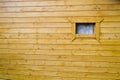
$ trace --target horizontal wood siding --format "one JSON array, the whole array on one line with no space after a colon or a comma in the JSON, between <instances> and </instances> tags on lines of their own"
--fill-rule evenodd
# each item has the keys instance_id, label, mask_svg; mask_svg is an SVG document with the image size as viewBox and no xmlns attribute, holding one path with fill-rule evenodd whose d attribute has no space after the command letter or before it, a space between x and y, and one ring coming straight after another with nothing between
<instances>
[{"instance_id":1,"label":"horizontal wood siding","mask_svg":"<svg viewBox=\"0 0 120 80\"><path fill-rule=\"evenodd\" d=\"M0 80L120 80L120 0L0 0ZM83 21L88 22L95 22L97 17L104 20L100 24L100 41L95 39L81 38L77 38L72 41L72 23L77 22Z\"/></svg>"}]
</instances>

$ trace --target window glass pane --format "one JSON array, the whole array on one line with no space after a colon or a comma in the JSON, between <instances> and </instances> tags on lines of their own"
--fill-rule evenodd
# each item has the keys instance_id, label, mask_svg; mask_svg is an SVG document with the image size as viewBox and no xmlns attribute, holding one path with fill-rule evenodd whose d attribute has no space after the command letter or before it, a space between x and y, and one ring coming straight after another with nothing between
<instances>
[{"instance_id":1,"label":"window glass pane","mask_svg":"<svg viewBox=\"0 0 120 80\"><path fill-rule=\"evenodd\" d=\"M94 34L94 25L96 24L92 23L76 23L76 34Z\"/></svg>"}]
</instances>

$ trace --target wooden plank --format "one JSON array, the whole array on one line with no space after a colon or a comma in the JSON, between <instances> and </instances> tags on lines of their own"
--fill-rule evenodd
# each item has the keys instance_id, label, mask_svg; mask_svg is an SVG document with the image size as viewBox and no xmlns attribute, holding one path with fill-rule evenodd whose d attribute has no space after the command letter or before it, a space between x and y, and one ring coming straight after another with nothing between
<instances>
[{"instance_id":1,"label":"wooden plank","mask_svg":"<svg viewBox=\"0 0 120 80\"><path fill-rule=\"evenodd\" d=\"M69 20L72 22L77 22L87 20L91 21L89 20L94 21L95 21L95 17L38 17L30 18L32 17L24 18L20 17L22 18L0 18L0 25L2 25L2 27L4 22L5 24L4 25L6 24L7 26L9 22L9 26L10 25L12 24L10 23L15 23L13 24L12 25L18 26L16 25L14 24L18 24L20 25L24 24L23 27L25 24L25 22L27 22L26 25L29 21L29 24L33 23L42 22L52 24L49 22L54 22L54 24L57 24L59 21L62 25L62 23L69 22ZM120 20L120 16L115 16L117 17L113 16L115 17L109 16L111 17L100 17L98 18L103 18L104 20L104 22L109 22L107 23L113 22L111 23L115 22L119 22ZM18 23L21 22L22 24L20 24ZM103 25L102 23L101 25Z\"/></svg>"},{"instance_id":2,"label":"wooden plank","mask_svg":"<svg viewBox=\"0 0 120 80\"><path fill-rule=\"evenodd\" d=\"M98 44L100 43L95 40L76 40L73 42L72 43L71 39L0 39L0 44L15 44L13 43L18 44ZM106 40L106 42L107 42L107 41ZM119 42L119 44L120 44L120 43Z\"/></svg>"},{"instance_id":3,"label":"wooden plank","mask_svg":"<svg viewBox=\"0 0 120 80\"><path fill-rule=\"evenodd\" d=\"M66 57L66 55L64 56L60 55L62 56L56 55L51 55L53 56L47 55L36 55L38 54L34 55L36 54L26 55L21 55L23 54L19 55L0 55L0 59L16 59L21 60L19 59L32 60L53 60L57 61L55 60L62 61L77 61L81 62L79 61L84 62L88 61L91 62L120 62L120 57L116 57L118 56L114 57L116 56L112 57L106 56L108 57L104 56L97 56L91 55L93 56L87 55L89 56L85 55L80 55L74 56L76 55L72 56L67 55Z\"/></svg>"},{"instance_id":4,"label":"wooden plank","mask_svg":"<svg viewBox=\"0 0 120 80\"><path fill-rule=\"evenodd\" d=\"M66 27L70 28L71 26L71 24L70 23L66 23L62 22L64 23L58 23L60 22L56 23L39 23L37 22L33 23L35 22L31 23L23 23L25 22L21 23L22 22L18 23L14 22L16 23L0 23L0 28L51 28L49 27L54 28L54 27L59 28Z\"/></svg>"},{"instance_id":5,"label":"wooden plank","mask_svg":"<svg viewBox=\"0 0 120 80\"><path fill-rule=\"evenodd\" d=\"M120 6L116 4L114 5L110 6L112 5L96 5L98 6L94 5L79 5L75 6L77 5L73 6L47 6L37 7L39 6L35 7L4 7L0 8L2 10L0 12L34 12L45 11L49 12L50 11L82 11L89 10L87 11L92 10L90 11L94 10L98 10L99 8L100 11L104 10L108 11L109 10L119 10L120 8Z\"/></svg>"},{"instance_id":6,"label":"wooden plank","mask_svg":"<svg viewBox=\"0 0 120 80\"><path fill-rule=\"evenodd\" d=\"M105 33L107 34L101 34L100 39L104 39L115 40L119 40L120 38L120 34L113 34L109 33L111 34Z\"/></svg>"},{"instance_id":7,"label":"wooden plank","mask_svg":"<svg viewBox=\"0 0 120 80\"><path fill-rule=\"evenodd\" d=\"M0 21L1 23L7 22L11 23L9 22L17 22L15 23L20 22L27 22L31 23L32 22L37 22L35 23L40 22L46 22L44 23L50 22L56 22L53 24L56 24L58 22L68 22L67 18L59 17L36 17L32 18L28 17L29 18L0 18ZM8 23L6 23L6 24L7 24ZM49 23L49 24L50 24L51 23Z\"/></svg>"},{"instance_id":8,"label":"wooden plank","mask_svg":"<svg viewBox=\"0 0 120 80\"><path fill-rule=\"evenodd\" d=\"M78 39L77 41L77 39L73 41L71 41L72 38L71 36L71 39L55 39L57 40L53 39L55 40L51 39L38 39L38 44L98 44L100 43L95 40L82 40Z\"/></svg>"},{"instance_id":9,"label":"wooden plank","mask_svg":"<svg viewBox=\"0 0 120 80\"><path fill-rule=\"evenodd\" d=\"M120 25L120 22L119 21L117 22L103 22L101 23L101 27L115 27L113 28L118 27L119 29Z\"/></svg>"},{"instance_id":10,"label":"wooden plank","mask_svg":"<svg viewBox=\"0 0 120 80\"><path fill-rule=\"evenodd\" d=\"M109 0L101 1L103 0L99 0L93 1L95 0L88 0L90 1L86 0L81 0L83 1L75 0L76 1L72 0L68 1L70 0L62 1L64 0L57 1L59 0L54 0L50 1L46 0L42 1L44 0L40 1L42 0L38 1L40 0L35 1L31 0L29 2L26 0L23 1L23 0L19 2L18 0L18 2L15 0L15 2L11 2L13 1L4 3L0 2L2 3L0 5L3 6L44 6L57 5L75 5L88 4L119 4L119 1Z\"/></svg>"},{"instance_id":11,"label":"wooden plank","mask_svg":"<svg viewBox=\"0 0 120 80\"><path fill-rule=\"evenodd\" d=\"M65 54L66 56L69 55L71 56L76 55L76 56L79 55L77 56L82 55L91 55L92 57L92 55L96 56L94 55L99 56L112 56L110 57L114 56L112 57L116 56L120 56L119 52L120 54L120 51L87 51L73 50L16 50L4 49L0 49L1 53L0 51L0 55L22 55L20 54L25 55L33 54L42 55L51 55L49 56L55 55L59 55L57 56L62 55L64 56Z\"/></svg>"},{"instance_id":12,"label":"wooden plank","mask_svg":"<svg viewBox=\"0 0 120 80\"><path fill-rule=\"evenodd\" d=\"M116 44L120 45L120 41L118 40L100 40L100 43L103 44L112 44L112 45Z\"/></svg>"},{"instance_id":13,"label":"wooden plank","mask_svg":"<svg viewBox=\"0 0 120 80\"><path fill-rule=\"evenodd\" d=\"M35 38L40 39L71 39L72 37L72 35L68 33L67 35L67 33L65 34L60 33L59 35L59 33L57 34L53 33L55 34L50 33L52 34L49 33L47 35L45 32L44 34L40 33L42 34L38 33L40 34L36 33L35 34L29 33L31 34L23 33L18 34L20 33L13 34L15 33L5 33L7 34L3 33L5 34L0 34L0 39L37 39ZM113 34L109 33L111 34L107 33L103 33L105 34L100 34L100 39L103 40L119 40L120 38L120 34ZM73 40L73 43L77 41L81 41L81 40L79 37L77 40L76 38L74 42Z\"/></svg>"},{"instance_id":14,"label":"wooden plank","mask_svg":"<svg viewBox=\"0 0 120 80\"><path fill-rule=\"evenodd\" d=\"M0 74L1 77L1 80L5 80L5 79L13 79L14 80L15 79L16 80L17 79L17 80L32 80L36 78L28 75L18 75L16 74L16 76L12 74L10 75L10 74L9 75L6 75L6 74ZM40 78L40 76L39 76L39 79L42 79L42 78ZM37 77L38 78L38 77ZM30 79L29 79L30 78ZM37 80L38 80L38 79Z\"/></svg>"},{"instance_id":15,"label":"wooden plank","mask_svg":"<svg viewBox=\"0 0 120 80\"><path fill-rule=\"evenodd\" d=\"M72 39L59 39L61 38L55 39L49 39L51 38L47 39L43 39L45 38L40 39L36 38L32 39L22 39L18 38L20 39L0 39L0 44L43 44L41 45L46 44L64 44L62 45L67 44L77 44L75 45L80 44L87 44L85 45L92 44L90 45L94 44L92 45L96 44L100 45L98 44L112 45L120 45L120 41L118 40L101 40L98 42L97 40L93 39L89 40L91 39L76 39L73 41L70 40Z\"/></svg>"},{"instance_id":16,"label":"wooden plank","mask_svg":"<svg viewBox=\"0 0 120 80\"><path fill-rule=\"evenodd\" d=\"M33 34L34 38L27 38L28 37L22 38L18 36L17 38L13 38L9 37L11 38L7 38L5 37L0 39L1 43L10 43L8 44L13 43L23 43L28 44L30 41L30 43L34 43L38 41L39 44L99 44L96 40L92 39L91 40L87 39L77 39L73 41L75 42L71 42L70 35L69 38L66 38L61 36L58 38L59 37L53 38L55 37L51 38L47 38L49 37L51 36L49 36L47 37L47 35L45 40L44 36L39 38L38 37L37 38L35 34L34 36ZM24 37L24 33L23 35L20 35ZM57 36L57 35L58 34L54 35ZM112 45L112 40L111 43ZM13 34L12 36L14 36ZM27 36L29 37L29 35ZM66 35L67 37L67 34ZM107 43L107 40L106 41Z\"/></svg>"},{"instance_id":17,"label":"wooden plank","mask_svg":"<svg viewBox=\"0 0 120 80\"><path fill-rule=\"evenodd\" d=\"M38 39L71 39L71 35L72 37L71 33L64 33L62 34L63 33L58 34L60 33L57 34L53 33L55 34L51 34L47 33L49 34L36 34Z\"/></svg>"},{"instance_id":18,"label":"wooden plank","mask_svg":"<svg viewBox=\"0 0 120 80\"><path fill-rule=\"evenodd\" d=\"M108 22L109 24L110 22L113 23L118 21L119 23L120 20L120 16L111 16L105 17L107 16L103 17L105 16L100 17L95 18L97 17L84 17L85 16L78 17L80 16L76 17L75 16L73 17L68 17L68 19L72 22L80 22L80 21L82 22L86 21L87 22L91 21L92 22L96 22L96 20L97 18L100 19L104 19L102 23L100 24L104 23L103 24Z\"/></svg>"},{"instance_id":19,"label":"wooden plank","mask_svg":"<svg viewBox=\"0 0 120 80\"><path fill-rule=\"evenodd\" d=\"M4 60L1 59L2 62L0 64L2 64L4 66L9 65L9 66L13 65L16 66L14 65L25 66L34 66L32 65L39 66L59 66L74 67L99 67L103 68L101 67L106 68L120 68L120 63L108 62L88 62L90 61L86 62L82 62L78 61L77 62L73 61L60 61L56 60L58 61L50 60L28 60L24 59L18 60L10 59L6 60L8 59L2 59ZM10 63L6 63L5 60L9 62Z\"/></svg>"},{"instance_id":20,"label":"wooden plank","mask_svg":"<svg viewBox=\"0 0 120 80\"><path fill-rule=\"evenodd\" d=\"M91 78L79 77L60 77L58 76L59 77L55 76L45 76L35 75L31 76L25 75L15 75L17 76L11 75L2 75L1 73L2 78L5 77L11 79L23 80L61 80L61 79L62 78L62 80L80 80L78 79L89 80L114 80L112 79L108 78L110 79L98 78ZM19 77L20 77L20 78L19 79ZM29 78L30 78L31 79L29 79Z\"/></svg>"},{"instance_id":21,"label":"wooden plank","mask_svg":"<svg viewBox=\"0 0 120 80\"><path fill-rule=\"evenodd\" d=\"M12 50L16 49L20 49L21 51L21 49L25 50L26 49L30 49L35 50L33 49L47 50L45 49L52 50L59 50L63 49L61 50L65 49L72 50L72 49L79 50L90 50L88 51L95 50L101 50L99 51L104 50L109 50L107 51L111 50L110 51L114 50L115 51L120 50L120 46L118 45L113 45L115 46L111 45L74 45L70 44L72 45L68 45L62 44L58 45L52 44L54 45L50 44L52 45L48 44L47 45L43 44L36 44L38 45L34 44L1 44L0 47L2 49L14 49Z\"/></svg>"},{"instance_id":22,"label":"wooden plank","mask_svg":"<svg viewBox=\"0 0 120 80\"><path fill-rule=\"evenodd\" d=\"M35 38L40 39L70 39L71 38L71 34L63 33L65 34L60 33L59 35L59 33L57 34L53 33L55 34L50 33L52 34L48 33L49 34L45 33L44 34L40 33L42 34L38 33L40 34L36 33L35 34L29 33L31 34L27 33L29 34L25 33L19 33L21 34L17 33L16 34L12 33L7 33L9 34L5 33L7 34L0 34L0 39L37 39Z\"/></svg>"},{"instance_id":23,"label":"wooden plank","mask_svg":"<svg viewBox=\"0 0 120 80\"><path fill-rule=\"evenodd\" d=\"M90 72L95 73L93 72L103 73L107 72L108 73L119 73L120 71L120 69L118 68L108 68L94 67L71 67L67 66L69 67L63 66L51 66L53 67L49 66L42 66L30 65L32 66L26 65L27 66L23 65L17 65L16 64L16 68L14 67L15 65L11 65L2 67L1 68L1 69L5 69L3 68L6 67L7 70L24 70L22 71L26 70L25 71L30 69L36 71L42 70L47 71L61 71L66 72L67 71L72 72L70 71L79 72Z\"/></svg>"},{"instance_id":24,"label":"wooden plank","mask_svg":"<svg viewBox=\"0 0 120 80\"><path fill-rule=\"evenodd\" d=\"M104 21L109 21L113 22L116 21L120 21L120 16L116 17L111 17L113 16L109 17L103 17L104 19Z\"/></svg>"},{"instance_id":25,"label":"wooden plank","mask_svg":"<svg viewBox=\"0 0 120 80\"><path fill-rule=\"evenodd\" d=\"M96 39L99 43L100 39L100 22L98 22L94 25L96 25L95 31L94 31Z\"/></svg>"},{"instance_id":26,"label":"wooden plank","mask_svg":"<svg viewBox=\"0 0 120 80\"><path fill-rule=\"evenodd\" d=\"M22 29L24 28L20 29L11 29L7 28L9 29L0 29L0 33L36 33L36 30L38 29Z\"/></svg>"},{"instance_id":27,"label":"wooden plank","mask_svg":"<svg viewBox=\"0 0 120 80\"><path fill-rule=\"evenodd\" d=\"M32 39L36 38L36 35L38 34L27 34L25 33L26 34L22 33L24 34L20 33L22 34L17 33L19 34L9 33L7 34L0 34L0 39Z\"/></svg>"},{"instance_id":28,"label":"wooden plank","mask_svg":"<svg viewBox=\"0 0 120 80\"><path fill-rule=\"evenodd\" d=\"M25 29L27 28L21 28L11 29L7 28L9 29L0 29L0 33L6 33L4 34L9 33L71 33L71 28L42 28L36 29L38 28L29 28Z\"/></svg>"},{"instance_id":29,"label":"wooden plank","mask_svg":"<svg viewBox=\"0 0 120 80\"><path fill-rule=\"evenodd\" d=\"M22 44L20 43L28 44L32 44L30 43L34 44L37 43L37 39L0 39L0 43L2 44L3 43L9 44L11 43L15 43Z\"/></svg>"},{"instance_id":30,"label":"wooden plank","mask_svg":"<svg viewBox=\"0 0 120 80\"><path fill-rule=\"evenodd\" d=\"M77 12L73 11L75 12L69 11L71 12L31 12L17 13L0 13L0 17L4 18L5 17L35 17L48 16L52 16L50 17L54 16L52 17L57 16L63 17L68 16L119 16L120 15L120 11L75 11Z\"/></svg>"},{"instance_id":31,"label":"wooden plank","mask_svg":"<svg viewBox=\"0 0 120 80\"><path fill-rule=\"evenodd\" d=\"M104 0L99 0L93 1L95 0L88 0L90 1L86 0L80 0L82 1L76 0L66 0L66 5L75 5L88 4L119 4L120 2L117 0L116 1L112 0L108 0L102 1Z\"/></svg>"},{"instance_id":32,"label":"wooden plank","mask_svg":"<svg viewBox=\"0 0 120 80\"><path fill-rule=\"evenodd\" d=\"M108 46L98 45L47 45L49 46L45 46L41 47L43 46L38 46L38 49L73 49L84 50L120 50L119 47L120 49L120 46L114 46L116 47L112 46ZM92 46L92 47L91 48L91 46Z\"/></svg>"},{"instance_id":33,"label":"wooden plank","mask_svg":"<svg viewBox=\"0 0 120 80\"><path fill-rule=\"evenodd\" d=\"M98 78L91 78L79 77L60 77L58 76L59 77L53 76L47 76L33 75L32 76L26 75L15 75L17 76L13 75L7 75L3 74L5 75L0 74L1 78L5 79L4 78L4 77L7 78L12 79L23 80L61 80L61 79L62 78L62 80L80 80L78 79L89 80L114 80L112 79L108 78L110 79ZM19 79L19 77L20 77L20 78ZM31 79L29 79L29 78L30 78Z\"/></svg>"},{"instance_id":34,"label":"wooden plank","mask_svg":"<svg viewBox=\"0 0 120 80\"><path fill-rule=\"evenodd\" d=\"M45 6L58 5L64 5L64 1L61 0L57 1L43 1L43 0L39 2L37 1L36 3L35 1L31 2L4 2L6 3L2 2L1 1L0 6L4 7L2 6L9 6L7 7L12 6L17 6L15 7L20 6Z\"/></svg>"},{"instance_id":35,"label":"wooden plank","mask_svg":"<svg viewBox=\"0 0 120 80\"><path fill-rule=\"evenodd\" d=\"M75 72L66 72L52 71L31 71L27 70L23 71L19 70L6 70L5 72L4 70L4 75L6 73L11 74L15 74L13 75L17 74L20 75L18 74L23 75L21 74L29 75L29 74L33 75L46 76L50 76L63 77L67 77L65 76L70 77L74 77L81 78L79 77L93 78L103 78L107 79L105 78L110 79L108 78L112 79L116 79L116 78L120 79L119 78L118 75L119 77L119 74L105 73L89 73Z\"/></svg>"},{"instance_id":36,"label":"wooden plank","mask_svg":"<svg viewBox=\"0 0 120 80\"><path fill-rule=\"evenodd\" d=\"M120 28L118 28L120 27L116 28L112 27L114 28L101 28L101 33L106 33L119 34L120 32Z\"/></svg>"}]
</instances>

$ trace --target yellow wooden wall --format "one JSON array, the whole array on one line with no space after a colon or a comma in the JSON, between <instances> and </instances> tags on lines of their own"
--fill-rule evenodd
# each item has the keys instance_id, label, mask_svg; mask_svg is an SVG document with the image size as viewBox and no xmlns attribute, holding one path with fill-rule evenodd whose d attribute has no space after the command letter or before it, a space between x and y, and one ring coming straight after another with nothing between
<instances>
[{"instance_id":1,"label":"yellow wooden wall","mask_svg":"<svg viewBox=\"0 0 120 80\"><path fill-rule=\"evenodd\" d=\"M0 80L120 80L120 0L0 0ZM78 38L72 41L72 21L80 21L81 19L86 21L89 20L94 20L94 18L100 18L104 19L100 26L100 41L93 39L84 39Z\"/></svg>"}]
</instances>

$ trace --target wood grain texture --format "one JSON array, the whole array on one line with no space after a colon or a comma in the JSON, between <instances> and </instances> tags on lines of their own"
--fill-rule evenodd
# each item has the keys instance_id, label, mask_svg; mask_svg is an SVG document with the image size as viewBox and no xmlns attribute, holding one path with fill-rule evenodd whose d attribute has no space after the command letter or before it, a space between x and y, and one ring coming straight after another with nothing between
<instances>
[{"instance_id":1,"label":"wood grain texture","mask_svg":"<svg viewBox=\"0 0 120 80\"><path fill-rule=\"evenodd\" d=\"M41 17L42 16L47 17L52 16L52 17L56 16L54 17L58 16L62 17L69 16L67 17L72 16L120 16L120 11L75 11L77 12L73 11L69 11L71 12L29 12L15 13L6 13L8 12L4 13L0 13L0 17L3 17L1 18L6 17Z\"/></svg>"},{"instance_id":2,"label":"wood grain texture","mask_svg":"<svg viewBox=\"0 0 120 80\"><path fill-rule=\"evenodd\" d=\"M115 11L113 10L119 10L120 8L120 6L115 4L111 6L112 5L98 5L92 4L94 5L76 5L72 6L74 5L64 6L43 6L37 7L39 6L36 7L32 6L34 7L31 6L27 7L29 6L24 7L26 6L16 7L6 7L0 8L2 10L0 12L6 12L6 8L7 10L7 12L52 12L56 11L60 12L69 11L89 11L89 10L93 11L98 10L103 11L107 10L105 11L111 11L109 10L113 11L111 10Z\"/></svg>"},{"instance_id":3,"label":"wood grain texture","mask_svg":"<svg viewBox=\"0 0 120 80\"><path fill-rule=\"evenodd\" d=\"M0 0L0 80L120 80L120 0ZM99 33L92 38L84 37L75 37L73 40L73 34L72 32L76 30L74 30L73 25L78 22L83 23L88 23L92 22L95 23L99 23L99 28L94 32Z\"/></svg>"}]
</instances>

